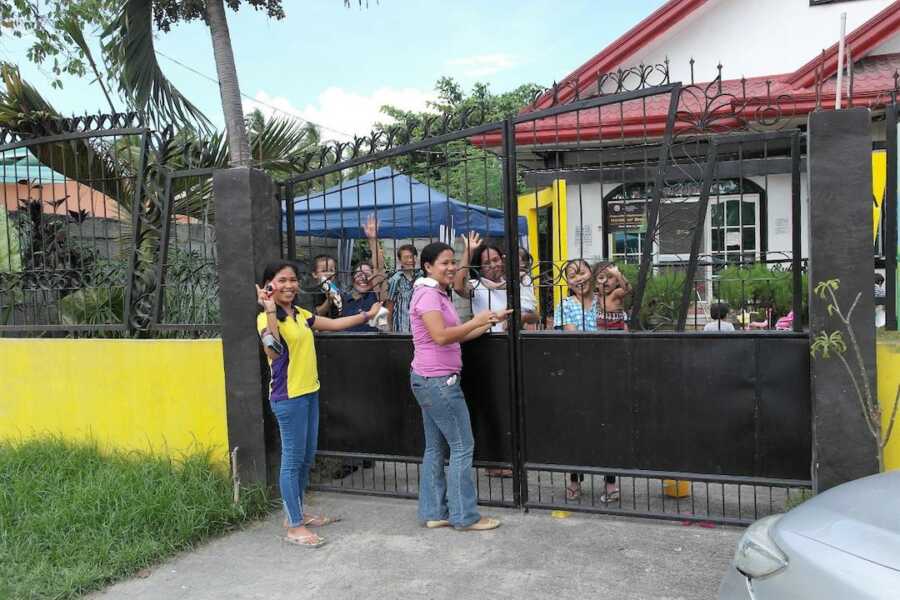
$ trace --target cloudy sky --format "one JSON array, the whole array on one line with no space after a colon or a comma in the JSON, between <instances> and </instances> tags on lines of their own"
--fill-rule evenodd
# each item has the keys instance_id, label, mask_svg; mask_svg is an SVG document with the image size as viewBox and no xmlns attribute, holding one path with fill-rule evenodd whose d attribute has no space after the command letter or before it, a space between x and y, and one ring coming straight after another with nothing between
<instances>
[{"instance_id":1,"label":"cloudy sky","mask_svg":"<svg viewBox=\"0 0 900 600\"><path fill-rule=\"evenodd\" d=\"M326 139L367 132L375 120L384 120L378 108L387 103L410 109L422 109L433 94L434 83L441 75L453 76L467 88L477 81L487 82L496 93L530 82L548 85L570 72L664 2L659 0L370 0L368 9L344 8L342 0L284 0L286 19L275 22L247 7L228 14L245 111L257 106L265 111L308 120L321 126ZM208 30L202 22L179 26L156 39L159 60L168 77L220 127L223 121ZM33 84L63 113L101 111L105 105L99 88L85 80L64 78L64 90L51 90L48 70L33 66L24 59L24 44L7 37L0 39L0 59L20 64L24 77Z\"/></svg>"}]
</instances>

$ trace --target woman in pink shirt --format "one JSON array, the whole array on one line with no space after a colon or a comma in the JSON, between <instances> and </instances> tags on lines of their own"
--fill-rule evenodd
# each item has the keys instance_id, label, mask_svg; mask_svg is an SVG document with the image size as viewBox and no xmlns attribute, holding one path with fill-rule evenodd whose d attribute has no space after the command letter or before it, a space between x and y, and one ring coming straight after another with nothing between
<instances>
[{"instance_id":1,"label":"woman in pink shirt","mask_svg":"<svg viewBox=\"0 0 900 600\"><path fill-rule=\"evenodd\" d=\"M426 275L415 282L409 309L414 355L411 367L411 389L422 410L425 438L425 449L419 484L418 519L428 528L451 526L459 530L485 530L497 528L500 523L497 519L481 517L477 509L477 496L472 470L474 442L468 410L460 383L462 362L460 342L472 340L487 332L493 325L506 319L510 310L482 311L465 324L461 323L449 295L456 269L456 261L452 247L444 243L431 243L423 249L420 256L421 269ZM449 468L446 477L444 470L445 448L449 448Z\"/></svg>"}]
</instances>

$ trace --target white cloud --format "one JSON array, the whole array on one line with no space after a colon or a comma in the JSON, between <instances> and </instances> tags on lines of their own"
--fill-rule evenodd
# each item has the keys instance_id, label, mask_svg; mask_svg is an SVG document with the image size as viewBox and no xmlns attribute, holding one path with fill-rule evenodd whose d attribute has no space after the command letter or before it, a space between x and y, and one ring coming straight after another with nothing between
<instances>
[{"instance_id":1,"label":"white cloud","mask_svg":"<svg viewBox=\"0 0 900 600\"><path fill-rule=\"evenodd\" d=\"M427 110L427 102L436 98L435 94L414 88L398 88L385 87L377 89L368 95L352 92L339 87L329 87L319 94L315 102L300 108L295 108L287 98L271 95L261 90L256 93L255 100L248 100L244 109L248 111L258 107L267 116L277 112L270 107L274 107L295 117L300 117L322 126L322 139L332 139L345 140L355 134L360 136L369 134L375 122L391 122L390 118L379 110L384 105L392 105L405 110L422 111Z\"/></svg>"},{"instance_id":2,"label":"white cloud","mask_svg":"<svg viewBox=\"0 0 900 600\"><path fill-rule=\"evenodd\" d=\"M519 62L513 57L504 53L492 53L448 60L445 64L451 68L460 68L462 75L470 77L478 77L496 74L497 72L517 66Z\"/></svg>"}]
</instances>

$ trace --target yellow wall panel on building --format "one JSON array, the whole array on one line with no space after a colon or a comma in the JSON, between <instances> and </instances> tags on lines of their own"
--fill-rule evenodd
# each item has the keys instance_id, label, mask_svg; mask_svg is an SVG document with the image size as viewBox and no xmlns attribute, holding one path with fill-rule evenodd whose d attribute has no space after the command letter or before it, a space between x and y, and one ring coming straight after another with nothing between
<instances>
[{"instance_id":1,"label":"yellow wall panel on building","mask_svg":"<svg viewBox=\"0 0 900 600\"><path fill-rule=\"evenodd\" d=\"M549 261L552 261L554 280L558 277L560 281L554 281L553 291L554 306L560 303L568 294L568 289L561 274L568 259L567 210L567 188L565 179L557 179L548 187L534 190L528 193L518 196L518 214L527 219L528 229L529 250L535 261L531 274L537 280L541 269L547 270ZM538 209L550 207L553 223L550 243L552 250L552 256L541 256L540 251L538 220Z\"/></svg>"},{"instance_id":2,"label":"yellow wall panel on building","mask_svg":"<svg viewBox=\"0 0 900 600\"><path fill-rule=\"evenodd\" d=\"M877 357L877 382L878 396L882 411L882 426L886 428L890 419L890 415L900 382L900 341L879 340L876 347ZM895 424L893 435L885 450L885 470L900 469L900 422Z\"/></svg>"},{"instance_id":3,"label":"yellow wall panel on building","mask_svg":"<svg viewBox=\"0 0 900 600\"><path fill-rule=\"evenodd\" d=\"M228 464L228 447L224 371L221 340L0 339L0 439L19 439L51 434L73 439L95 439L102 447L148 451L176 456L198 449L211 449L217 461Z\"/></svg>"},{"instance_id":4,"label":"yellow wall panel on building","mask_svg":"<svg viewBox=\"0 0 900 600\"><path fill-rule=\"evenodd\" d=\"M885 195L887 175L887 169L886 152L882 150L872 152L873 199L873 239L877 237L879 225L881 221L881 211Z\"/></svg>"}]
</instances>

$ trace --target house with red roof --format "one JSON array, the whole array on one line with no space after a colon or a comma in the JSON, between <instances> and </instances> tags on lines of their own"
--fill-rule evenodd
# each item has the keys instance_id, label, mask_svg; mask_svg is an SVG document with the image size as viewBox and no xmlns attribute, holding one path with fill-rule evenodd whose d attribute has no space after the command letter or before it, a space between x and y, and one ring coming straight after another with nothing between
<instances>
[{"instance_id":1,"label":"house with red roof","mask_svg":"<svg viewBox=\"0 0 900 600\"><path fill-rule=\"evenodd\" d=\"M865 106L873 110L872 138L876 146L884 141L884 108L897 88L900 65L900 0L670 0L567 75L521 112L520 121L530 114L590 98L678 82L682 84L673 136L685 141L698 133L724 135L739 131L805 130L809 112L834 108L837 98L838 60L842 13L846 14L845 60L841 88L842 106ZM539 238L540 213L549 211L554 232L552 259L558 261L580 257L590 260L638 261L646 241L641 225L649 198L649 181L627 183L609 165L629 164L622 148L657 146L666 132L672 95L665 93L596 110L575 110L519 123L516 128L516 157L530 191L519 198L520 213L530 218L531 242L538 255L549 253L551 244ZM792 250L790 144L771 142L734 162L731 177L717 182L706 218L702 255L723 262L790 259ZM690 246L675 226L652 241L655 264L683 261ZM682 193L669 192L660 208L660 218L682 216L697 196L697 186L684 185ZM883 194L884 152L873 154L876 194ZM804 214L808 205L805 172L801 180L801 198ZM738 173L750 158L767 165ZM482 145L497 147L499 142L487 136ZM805 226L801 238L805 255L807 244Z\"/></svg>"}]
</instances>

